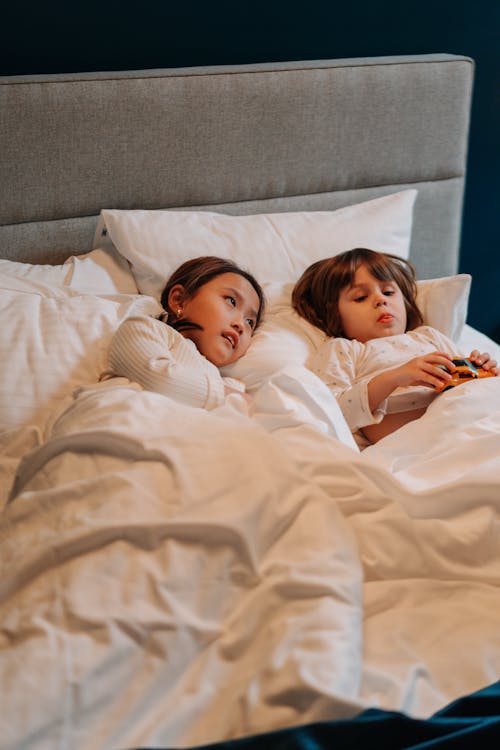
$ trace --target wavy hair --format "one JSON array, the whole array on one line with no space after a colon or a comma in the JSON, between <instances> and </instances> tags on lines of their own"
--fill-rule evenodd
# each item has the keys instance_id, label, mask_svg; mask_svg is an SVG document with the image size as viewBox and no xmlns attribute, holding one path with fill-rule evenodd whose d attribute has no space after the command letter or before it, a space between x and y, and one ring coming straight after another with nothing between
<instances>
[{"instance_id":1,"label":"wavy hair","mask_svg":"<svg viewBox=\"0 0 500 750\"><path fill-rule=\"evenodd\" d=\"M340 292L347 287L352 286L357 269L362 265L376 278L381 281L392 281L397 284L403 294L407 317L406 331L412 330L423 323L422 315L416 303L417 286L415 268L411 263L393 254L378 252L365 248L354 249L326 259L318 261L309 266L295 285L292 294L292 305L299 315L331 337L345 337L338 306Z\"/></svg>"}]
</instances>

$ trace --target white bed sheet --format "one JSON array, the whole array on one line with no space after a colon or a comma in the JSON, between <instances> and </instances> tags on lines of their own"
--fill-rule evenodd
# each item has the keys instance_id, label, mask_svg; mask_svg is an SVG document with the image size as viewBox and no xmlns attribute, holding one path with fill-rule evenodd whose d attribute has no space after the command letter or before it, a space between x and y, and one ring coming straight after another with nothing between
<instances>
[{"instance_id":1,"label":"white bed sheet","mask_svg":"<svg viewBox=\"0 0 500 750\"><path fill-rule=\"evenodd\" d=\"M85 389L54 424L48 440L21 463L14 492L3 516L0 684L3 698L2 747L36 749L63 746L79 749L156 745L187 746L323 719L351 716L366 706L378 705L425 716L453 699L493 681L500 671L499 543L500 527L499 459L500 453L500 412L492 414L489 448L450 480L443 476L432 486L414 487L411 473L396 475L376 460L349 447L293 407L301 388L296 371L277 373L256 393L254 417L248 419L232 402L211 413L182 406L161 395L147 393L122 381ZM477 382L469 413L474 416L488 386L488 400L499 393L500 380ZM467 385L441 396L440 420L447 401L463 412Z\"/></svg>"}]
</instances>

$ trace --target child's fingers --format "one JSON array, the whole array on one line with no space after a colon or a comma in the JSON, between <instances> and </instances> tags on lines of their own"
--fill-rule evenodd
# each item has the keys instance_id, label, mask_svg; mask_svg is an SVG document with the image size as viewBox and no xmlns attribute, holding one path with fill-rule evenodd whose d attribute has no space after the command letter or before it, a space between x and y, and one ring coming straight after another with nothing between
<instances>
[{"instance_id":1,"label":"child's fingers","mask_svg":"<svg viewBox=\"0 0 500 750\"><path fill-rule=\"evenodd\" d=\"M448 372L453 372L456 368L452 361L452 358L448 354L441 352L434 352L424 357L426 362L434 364L443 368Z\"/></svg>"},{"instance_id":2,"label":"child's fingers","mask_svg":"<svg viewBox=\"0 0 500 750\"><path fill-rule=\"evenodd\" d=\"M447 381L451 379L451 373L446 369L445 365L439 366L428 363L427 362L423 368L423 375L422 382L431 387L438 389L442 388Z\"/></svg>"},{"instance_id":3,"label":"child's fingers","mask_svg":"<svg viewBox=\"0 0 500 750\"><path fill-rule=\"evenodd\" d=\"M482 366L484 370L491 372L495 375L498 375L499 369L498 371L497 361L492 359L487 360Z\"/></svg>"},{"instance_id":4,"label":"child's fingers","mask_svg":"<svg viewBox=\"0 0 500 750\"><path fill-rule=\"evenodd\" d=\"M481 353L477 350L473 350L469 357L470 360L479 366L485 365L490 359L490 355L486 352Z\"/></svg>"}]
</instances>

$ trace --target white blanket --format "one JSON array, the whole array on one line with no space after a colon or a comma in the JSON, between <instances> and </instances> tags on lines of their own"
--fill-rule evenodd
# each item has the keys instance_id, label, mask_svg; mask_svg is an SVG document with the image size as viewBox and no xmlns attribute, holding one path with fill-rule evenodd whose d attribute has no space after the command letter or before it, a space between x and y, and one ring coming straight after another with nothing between
<instances>
[{"instance_id":1,"label":"white blanket","mask_svg":"<svg viewBox=\"0 0 500 750\"><path fill-rule=\"evenodd\" d=\"M363 567L366 581L364 609L366 664L362 693L373 700L373 686L380 692L380 701L383 706L396 703L406 711L425 715L435 710L436 700L444 703L468 684L473 688L498 680L500 670L500 377L461 385L444 393L435 400L421 419L411 423L364 452L363 457L381 469L385 468L410 491L401 501L392 501L380 506L375 513L359 513L351 518L351 524L362 543Z\"/></svg>"},{"instance_id":2,"label":"white blanket","mask_svg":"<svg viewBox=\"0 0 500 750\"><path fill-rule=\"evenodd\" d=\"M354 449L323 389L305 407L299 370L277 373L256 392L253 419L240 412L235 401L209 414L121 383L86 389L54 423L50 437L23 460L1 524L0 681L2 697L0 748L49 750L199 744L316 720L351 716L371 704L425 716L451 700L497 679L500 669L500 378L463 386L440 396L424 418L361 454Z\"/></svg>"}]
</instances>

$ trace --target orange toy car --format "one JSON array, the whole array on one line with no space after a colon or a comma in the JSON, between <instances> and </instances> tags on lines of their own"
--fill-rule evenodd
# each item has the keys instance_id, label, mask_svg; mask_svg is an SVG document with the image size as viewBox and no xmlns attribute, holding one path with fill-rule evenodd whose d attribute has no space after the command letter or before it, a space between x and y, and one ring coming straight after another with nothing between
<instances>
[{"instance_id":1,"label":"orange toy car","mask_svg":"<svg viewBox=\"0 0 500 750\"><path fill-rule=\"evenodd\" d=\"M494 374L475 365L469 359L453 359L452 362L457 368L451 375L451 381L444 382L442 387L438 387L435 389L439 392L444 392L444 391L468 381L480 378L488 377L492 377ZM443 369L447 369L443 366L439 365Z\"/></svg>"}]
</instances>

